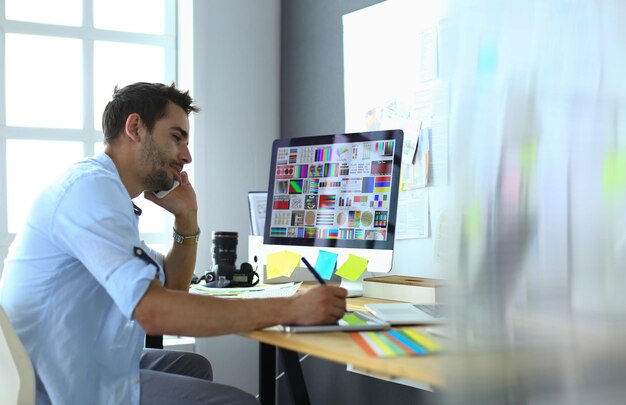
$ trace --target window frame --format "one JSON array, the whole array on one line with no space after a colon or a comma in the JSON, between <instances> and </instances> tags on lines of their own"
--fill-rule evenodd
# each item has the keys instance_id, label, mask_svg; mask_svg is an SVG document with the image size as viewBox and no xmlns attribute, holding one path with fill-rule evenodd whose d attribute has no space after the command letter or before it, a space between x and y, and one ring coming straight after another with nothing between
<instances>
[{"instance_id":1,"label":"window frame","mask_svg":"<svg viewBox=\"0 0 626 405\"><path fill-rule=\"evenodd\" d=\"M3 268L3 262L8 250L15 237L15 233L10 233L8 227L8 200L7 177L8 173L7 160L7 140L46 140L83 142L83 157L93 156L96 143L104 142L101 130L94 129L95 120L101 117L94 117L94 41L109 41L163 47L165 56L164 83L176 82L178 65L177 56L177 17L178 4L177 0L164 0L165 14L164 34L148 34L100 29L93 26L93 0L82 0L83 25L78 27L7 20L5 13L5 0L0 0L0 40L3 45L0 50L0 156L5 164L0 164L0 238L0 275ZM83 129L19 127L6 126L6 107L7 103L6 86L6 34L25 34L77 39L82 40L83 58ZM172 219L167 216L163 230L159 232L142 232L142 238L149 244L161 244L165 246L171 241L171 229Z\"/></svg>"}]
</instances>

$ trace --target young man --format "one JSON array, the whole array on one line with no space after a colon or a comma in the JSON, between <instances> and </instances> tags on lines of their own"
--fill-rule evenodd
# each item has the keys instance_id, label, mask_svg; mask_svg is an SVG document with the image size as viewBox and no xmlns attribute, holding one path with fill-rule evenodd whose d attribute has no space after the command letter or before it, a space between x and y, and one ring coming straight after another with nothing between
<instances>
[{"instance_id":1,"label":"young man","mask_svg":"<svg viewBox=\"0 0 626 405\"><path fill-rule=\"evenodd\" d=\"M316 324L336 322L345 312L345 289L329 286L320 286L293 297L258 300L227 300L190 294L187 290L194 270L199 232L196 195L183 166L190 163L188 114L197 110L188 94L161 84L137 83L115 91L103 115L105 153L76 164L37 198L25 226L11 246L0 285L0 303L8 314L30 356L37 374L37 403L81 404L164 403L251 403L255 398L239 390L210 382L211 370L205 359L190 353L143 350L144 333L196 336L207 336L248 331L279 323ZM150 249L139 239L138 224L139 209L131 201L143 191L146 198L174 215L174 243L165 256ZM152 192L170 189L176 179L181 185L160 200Z\"/></svg>"}]
</instances>

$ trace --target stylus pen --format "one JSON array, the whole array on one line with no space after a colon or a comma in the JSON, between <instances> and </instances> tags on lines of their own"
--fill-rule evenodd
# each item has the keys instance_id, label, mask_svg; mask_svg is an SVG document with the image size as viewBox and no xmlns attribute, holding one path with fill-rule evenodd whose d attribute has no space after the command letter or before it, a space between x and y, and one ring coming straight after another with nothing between
<instances>
[{"instance_id":1,"label":"stylus pen","mask_svg":"<svg viewBox=\"0 0 626 405\"><path fill-rule=\"evenodd\" d=\"M302 261L306 266L309 270L314 276L320 284L325 285L326 283L325 281L314 268L306 259L307 258L302 257L301 259Z\"/></svg>"}]
</instances>

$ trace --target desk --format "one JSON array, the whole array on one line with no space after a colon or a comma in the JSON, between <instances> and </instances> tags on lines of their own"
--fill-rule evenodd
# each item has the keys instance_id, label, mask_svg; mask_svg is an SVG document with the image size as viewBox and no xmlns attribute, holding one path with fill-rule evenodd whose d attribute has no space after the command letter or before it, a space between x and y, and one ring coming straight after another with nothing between
<instances>
[{"instance_id":1,"label":"desk","mask_svg":"<svg viewBox=\"0 0 626 405\"><path fill-rule=\"evenodd\" d=\"M260 400L262 404L275 403L275 384L277 348L285 361L285 370L291 387L300 386L306 388L298 360L297 352L303 352L319 358L342 364L350 364L361 370L378 374L392 378L404 378L438 387L443 386L443 359L441 355L418 356L389 358L377 358L368 356L354 342L348 333L341 332L302 334L289 334L276 331L262 330L244 334L243 336L260 342L259 377ZM364 310L363 304L370 302L387 302L383 300L363 297L347 299L348 310ZM295 397L295 402L299 404L309 404L307 389L292 389L292 393ZM415 330L424 333L424 327L414 327Z\"/></svg>"}]
</instances>

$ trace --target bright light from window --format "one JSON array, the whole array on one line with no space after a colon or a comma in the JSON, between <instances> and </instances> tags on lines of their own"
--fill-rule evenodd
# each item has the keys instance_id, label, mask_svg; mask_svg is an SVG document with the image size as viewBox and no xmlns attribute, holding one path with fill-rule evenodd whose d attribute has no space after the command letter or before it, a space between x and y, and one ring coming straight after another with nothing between
<instances>
[{"instance_id":1,"label":"bright light from window","mask_svg":"<svg viewBox=\"0 0 626 405\"><path fill-rule=\"evenodd\" d=\"M94 155L100 154L100 153L104 151L104 142L96 142L94 145Z\"/></svg>"},{"instance_id":2,"label":"bright light from window","mask_svg":"<svg viewBox=\"0 0 626 405\"><path fill-rule=\"evenodd\" d=\"M6 37L6 120L7 126L63 128L74 128L79 129L83 127L82 86L83 75L82 66L82 40L8 33Z\"/></svg>"},{"instance_id":3,"label":"bright light from window","mask_svg":"<svg viewBox=\"0 0 626 405\"><path fill-rule=\"evenodd\" d=\"M54 141L14 140L8 139L7 144L7 197L8 219L8 232L13 233L17 232L24 222L34 199L45 186L51 183L53 179L72 164L83 157L83 144L80 142Z\"/></svg>"},{"instance_id":4,"label":"bright light from window","mask_svg":"<svg viewBox=\"0 0 626 405\"><path fill-rule=\"evenodd\" d=\"M94 25L96 28L112 30L152 34L164 34L165 26L165 9L164 0L94 0Z\"/></svg>"},{"instance_id":5,"label":"bright light from window","mask_svg":"<svg viewBox=\"0 0 626 405\"><path fill-rule=\"evenodd\" d=\"M60 25L75 26L82 26L82 0L5 0L5 14L7 19L20 21Z\"/></svg>"},{"instance_id":6,"label":"bright light from window","mask_svg":"<svg viewBox=\"0 0 626 405\"><path fill-rule=\"evenodd\" d=\"M104 108L111 98L115 86L121 87L136 82L163 82L165 78L165 56L163 47L102 41L95 41L94 47L94 126L95 130L101 130L101 119Z\"/></svg>"},{"instance_id":7,"label":"bright light from window","mask_svg":"<svg viewBox=\"0 0 626 405\"><path fill-rule=\"evenodd\" d=\"M166 246L163 244L148 243L147 245L152 249L159 252L166 252L167 250Z\"/></svg>"},{"instance_id":8,"label":"bright light from window","mask_svg":"<svg viewBox=\"0 0 626 405\"><path fill-rule=\"evenodd\" d=\"M134 203L142 209L142 214L139 220L139 229L140 233L161 232L165 231L166 215L166 211L162 208L144 198L142 193L140 196L134 199Z\"/></svg>"}]
</instances>

